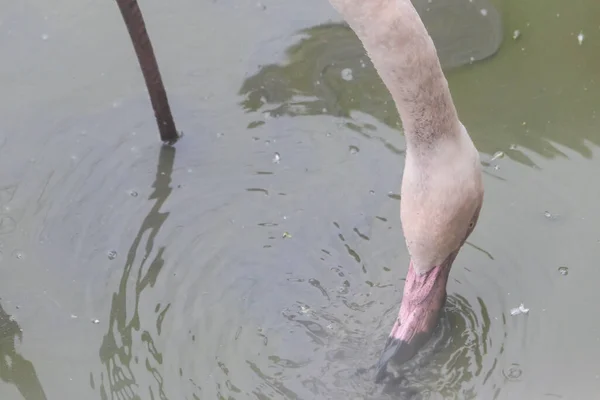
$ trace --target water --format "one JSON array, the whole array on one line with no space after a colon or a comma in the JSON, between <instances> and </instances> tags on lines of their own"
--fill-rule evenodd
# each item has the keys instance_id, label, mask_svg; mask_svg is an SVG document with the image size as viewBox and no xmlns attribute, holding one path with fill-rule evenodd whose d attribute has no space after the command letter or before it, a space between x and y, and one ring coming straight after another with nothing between
<instances>
[{"instance_id":1,"label":"water","mask_svg":"<svg viewBox=\"0 0 600 400\"><path fill-rule=\"evenodd\" d=\"M175 149L161 148L140 71L116 5L112 2L27 0L0 5L0 46L6 56L0 68L0 399L72 399L499 399L592 398L600 389L600 325L595 316L600 248L597 172L600 167L599 99L600 29L596 20L600 7L594 0L496 1L505 39L494 57L481 60L493 39L477 52L457 50L467 65L447 72L457 107L483 157L486 197L479 225L458 258L451 274L448 304L436 339L396 383L378 386L372 384L372 369L398 310L408 261L401 234L398 209L404 145L395 108L353 35L344 28L326 1L241 3L144 1L142 5L178 125L185 135ZM511 317L510 310L523 302L529 313ZM345 69L352 70L352 80L342 79ZM568 265L568 277L556 272Z\"/></svg>"}]
</instances>

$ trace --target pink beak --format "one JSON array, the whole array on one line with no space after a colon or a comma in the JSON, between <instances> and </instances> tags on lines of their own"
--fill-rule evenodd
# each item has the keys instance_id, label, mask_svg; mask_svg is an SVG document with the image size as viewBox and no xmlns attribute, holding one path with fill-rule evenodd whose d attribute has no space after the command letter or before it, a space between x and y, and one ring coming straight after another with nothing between
<instances>
[{"instance_id":1,"label":"pink beak","mask_svg":"<svg viewBox=\"0 0 600 400\"><path fill-rule=\"evenodd\" d=\"M391 362L402 364L413 358L419 350L430 338L438 322L440 314L446 299L446 286L450 270L458 250L447 258L443 263L420 275L416 273L411 261L406 279L403 297L398 318L395 322L377 366L376 382L381 382L387 375L387 365Z\"/></svg>"}]
</instances>

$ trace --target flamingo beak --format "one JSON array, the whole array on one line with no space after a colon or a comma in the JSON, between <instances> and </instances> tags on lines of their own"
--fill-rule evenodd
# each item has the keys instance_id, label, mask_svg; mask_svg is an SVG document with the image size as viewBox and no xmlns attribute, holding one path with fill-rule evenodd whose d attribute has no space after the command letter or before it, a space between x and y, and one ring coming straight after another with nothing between
<instances>
[{"instance_id":1,"label":"flamingo beak","mask_svg":"<svg viewBox=\"0 0 600 400\"><path fill-rule=\"evenodd\" d=\"M381 382L387 375L387 364L393 362L399 365L408 361L414 357L422 346L429 340L438 322L440 314L446 299L446 286L451 266L458 252L454 252L441 265L435 267L423 274L419 274L414 270L412 262L410 263L404 289L404 293L398 317L395 322L377 366L375 382Z\"/></svg>"}]
</instances>

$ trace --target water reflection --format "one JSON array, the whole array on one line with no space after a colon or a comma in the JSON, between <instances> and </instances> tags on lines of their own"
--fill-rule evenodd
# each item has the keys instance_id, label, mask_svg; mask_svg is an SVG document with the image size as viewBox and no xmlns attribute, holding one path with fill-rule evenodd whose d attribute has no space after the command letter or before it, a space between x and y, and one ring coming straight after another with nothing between
<instances>
[{"instance_id":1,"label":"water reflection","mask_svg":"<svg viewBox=\"0 0 600 400\"><path fill-rule=\"evenodd\" d=\"M17 339L21 342L23 338L23 334L19 325L9 313L8 315L0 303L0 379L5 382L14 385L25 400L45 400L46 396L38 377L32 362L24 358L15 348L15 342Z\"/></svg>"},{"instance_id":2,"label":"water reflection","mask_svg":"<svg viewBox=\"0 0 600 400\"><path fill-rule=\"evenodd\" d=\"M141 325L138 307L142 292L149 286L154 285L164 264L163 253L166 247L160 247L150 262L155 244L155 238L170 213L159 211L172 192L171 179L175 156L175 148L168 146L161 146L153 192L148 198L156 201L144 220L129 250L118 290L113 294L108 331L104 337L99 353L106 370L106 377L101 373L100 395L102 399L134 399L153 398L167 399L163 387L163 378L157 366L162 364L162 353L156 348L152 334ZM140 342L146 347L149 355L144 361L146 369L152 376L156 384L147 387L150 398L140 393L145 392L133 371L132 361L136 364L140 363L139 355L134 354L134 349ZM171 304L162 307L158 304L156 308L156 333L160 335L163 320ZM141 260L136 263L136 254L142 244L144 253ZM133 315L127 315L127 308L133 301ZM92 389L96 385L92 382Z\"/></svg>"},{"instance_id":3,"label":"water reflection","mask_svg":"<svg viewBox=\"0 0 600 400\"><path fill-rule=\"evenodd\" d=\"M598 29L579 15L569 14L569 20L561 14L561 30L548 31L548 38L537 38L529 34L529 22L518 41L510 39L490 62L469 64L464 58L475 60L493 55L498 49L501 32L499 13L490 6L476 8L487 10L485 23L470 23L482 17L473 14L461 24L459 20L438 18L439 13L450 18L458 8L441 7L433 19L425 6L415 2L433 36L460 114L479 150L490 155L500 150L512 159L530 166L536 165L528 151L550 158L566 155L554 143L566 146L586 156L591 156L590 144L600 145L596 118L600 105L597 95L597 74L590 71L590 65L600 65L598 41L580 47L575 40L567 42L568 33L574 29L594 32ZM344 23L328 23L301 30L292 37L294 44L288 45L282 38L269 45L282 47L269 50L277 54L285 47L285 59L263 65L266 56L262 51L258 71L245 79L239 91L243 98L240 105L248 113L260 113L256 120L248 125L249 130L264 124L264 119L286 116L311 116L324 114L354 120L346 126L357 131L372 132L378 127L359 121L358 114L364 113L393 128L400 128L400 122L392 100L355 35ZM526 50L543 46L549 42L556 44L542 59L527 57ZM462 36L435 34L442 28L449 32L468 25ZM540 62L544 65L541 78L535 80L530 77L540 73ZM493 38L481 43L476 42L479 36ZM523 69L515 75L516 64ZM440 41L447 36L449 41ZM478 46L483 50L473 51Z\"/></svg>"},{"instance_id":4,"label":"water reflection","mask_svg":"<svg viewBox=\"0 0 600 400\"><path fill-rule=\"evenodd\" d=\"M283 64L270 64L261 66L259 71L245 80L239 92L246 97L241 103L242 108L248 112L260 111L270 117L329 114L334 116L350 118L354 111L361 111L392 127L399 126L399 119L394 104L355 34L345 23L328 23L305 29L297 33L297 41L286 49L287 61ZM499 13L486 1L453 0L450 5L446 2L433 4L426 1L415 2L436 43L442 64L449 69L491 56L498 50L502 37ZM375 129L373 125L358 126L348 123L349 129L371 131ZM258 120L249 124L248 128L252 129L262 125L264 121ZM484 19L478 10L483 8L489 10ZM457 7L464 12L451 12Z\"/></svg>"}]
</instances>

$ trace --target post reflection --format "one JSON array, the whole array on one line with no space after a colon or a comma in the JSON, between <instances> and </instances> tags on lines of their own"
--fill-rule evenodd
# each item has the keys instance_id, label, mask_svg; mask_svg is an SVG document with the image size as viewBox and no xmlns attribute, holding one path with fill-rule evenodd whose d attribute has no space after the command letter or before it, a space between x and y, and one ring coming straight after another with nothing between
<instances>
[{"instance_id":1,"label":"post reflection","mask_svg":"<svg viewBox=\"0 0 600 400\"><path fill-rule=\"evenodd\" d=\"M153 192L148 199L156 201L142 223L129 249L118 289L113 294L108 328L99 351L101 361L105 368L106 376L101 373L100 394L102 399L113 399L126 400L153 398L167 399L163 387L163 378L157 366L162 364L162 355L155 345L150 331L141 326L139 312L140 296L147 287L154 285L164 264L163 254L166 247L162 246L154 253L155 239L170 213L160 211L172 191L171 180L175 157L175 149L170 146L162 146L160 151ZM132 362L143 364L155 382L146 388L142 387L136 376ZM169 305L161 309L157 306L157 318L155 326L159 335L161 325ZM149 353L144 361L141 354L134 354L134 349L142 343ZM143 247L143 257L136 262L136 253ZM133 315L127 315L127 305L133 303Z\"/></svg>"},{"instance_id":2,"label":"post reflection","mask_svg":"<svg viewBox=\"0 0 600 400\"><path fill-rule=\"evenodd\" d=\"M46 400L46 396L38 377L36 371L32 362L24 358L15 348L15 343L17 339L21 342L23 339L23 334L19 325L4 309L0 303L0 379L6 383L14 385L22 396L24 400Z\"/></svg>"}]
</instances>

